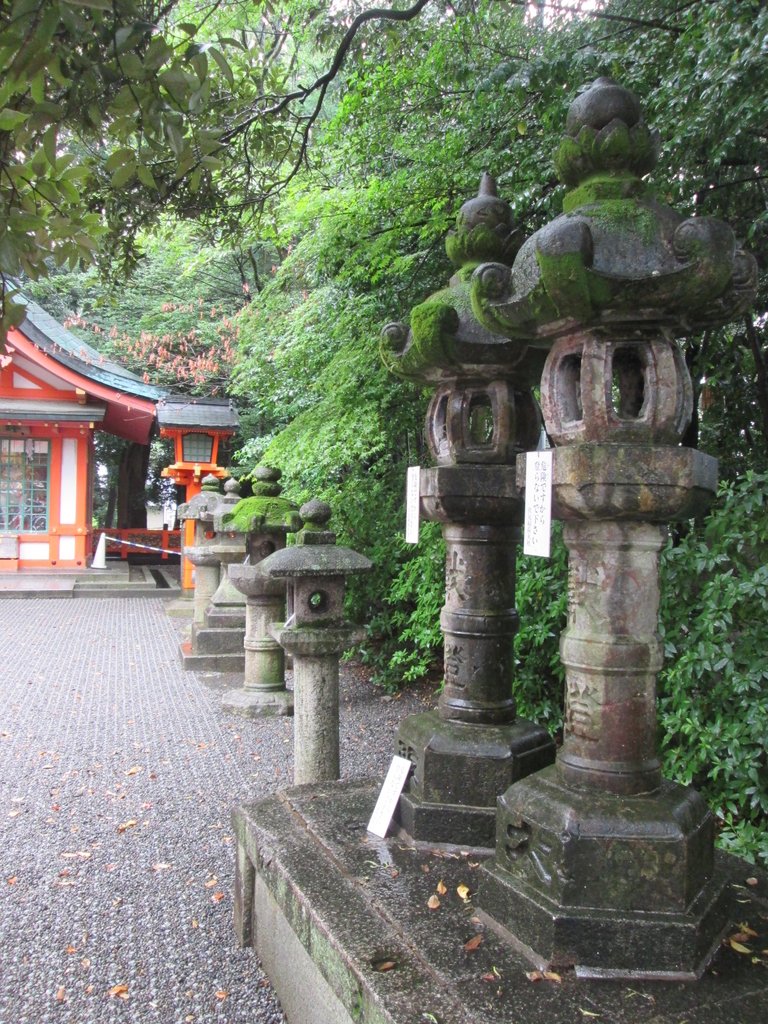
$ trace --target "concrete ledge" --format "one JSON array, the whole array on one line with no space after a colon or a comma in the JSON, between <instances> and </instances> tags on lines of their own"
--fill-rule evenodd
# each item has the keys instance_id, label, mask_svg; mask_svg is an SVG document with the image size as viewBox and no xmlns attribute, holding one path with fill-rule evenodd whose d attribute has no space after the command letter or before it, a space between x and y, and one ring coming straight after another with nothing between
<instances>
[{"instance_id":1,"label":"concrete ledge","mask_svg":"<svg viewBox=\"0 0 768 1024\"><path fill-rule=\"evenodd\" d=\"M718 858L732 881L732 922L748 923L759 935L748 942L755 958L724 946L710 971L696 983L580 979L564 972L560 982L530 980L531 962L493 931L484 929L472 900L482 882L479 854L457 849L412 848L396 837L382 841L364 831L378 792L378 784L362 782L299 787L235 810L234 823L238 841L235 921L240 942L256 946L291 1024L519 1024L584 1024L585 1019L612 1024L678 1024L685 1019L701 1024L764 1024L768 993L768 958L759 952L768 946L768 878L750 865L728 856ZM475 950L464 945L477 934L482 937ZM467 885L471 896L465 901L456 889ZM436 894L440 905L432 910L426 904ZM745 884L754 875L757 886Z\"/></svg>"}]
</instances>

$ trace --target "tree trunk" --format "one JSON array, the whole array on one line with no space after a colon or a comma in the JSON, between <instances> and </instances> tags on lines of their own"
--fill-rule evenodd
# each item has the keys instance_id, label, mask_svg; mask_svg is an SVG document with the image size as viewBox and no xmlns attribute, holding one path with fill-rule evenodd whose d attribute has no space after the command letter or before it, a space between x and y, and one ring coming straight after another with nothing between
<instances>
[{"instance_id":1,"label":"tree trunk","mask_svg":"<svg viewBox=\"0 0 768 1024\"><path fill-rule=\"evenodd\" d=\"M118 529L135 528L146 528L146 481L148 472L150 452L149 446L130 442L124 448L120 462L118 482Z\"/></svg>"}]
</instances>

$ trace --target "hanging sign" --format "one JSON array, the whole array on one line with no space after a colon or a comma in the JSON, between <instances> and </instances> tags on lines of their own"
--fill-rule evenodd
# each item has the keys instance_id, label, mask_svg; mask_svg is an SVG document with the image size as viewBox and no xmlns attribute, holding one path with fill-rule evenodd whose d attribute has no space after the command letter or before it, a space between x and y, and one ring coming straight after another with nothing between
<instances>
[{"instance_id":1,"label":"hanging sign","mask_svg":"<svg viewBox=\"0 0 768 1024\"><path fill-rule=\"evenodd\" d=\"M414 466L407 469L406 493L406 520L405 539L406 543L417 544L419 539L420 491L420 466Z\"/></svg>"},{"instance_id":2,"label":"hanging sign","mask_svg":"<svg viewBox=\"0 0 768 1024\"><path fill-rule=\"evenodd\" d=\"M552 449L526 453L525 511L523 553L545 558L550 556L551 522L552 456Z\"/></svg>"}]
</instances>

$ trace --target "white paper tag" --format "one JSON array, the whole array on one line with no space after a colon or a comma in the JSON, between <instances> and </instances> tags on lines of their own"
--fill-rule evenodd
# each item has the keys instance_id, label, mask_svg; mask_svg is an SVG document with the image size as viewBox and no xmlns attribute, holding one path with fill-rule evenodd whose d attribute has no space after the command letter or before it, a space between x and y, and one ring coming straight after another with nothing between
<instances>
[{"instance_id":1,"label":"white paper tag","mask_svg":"<svg viewBox=\"0 0 768 1024\"><path fill-rule=\"evenodd\" d=\"M417 544L419 539L420 491L420 474L421 470L419 466L414 466L407 469L406 493L406 518L405 539L406 543Z\"/></svg>"},{"instance_id":2,"label":"white paper tag","mask_svg":"<svg viewBox=\"0 0 768 1024\"><path fill-rule=\"evenodd\" d=\"M541 557L550 557L551 523L552 457L552 449L526 453L526 472L525 511L523 553Z\"/></svg>"},{"instance_id":3,"label":"white paper tag","mask_svg":"<svg viewBox=\"0 0 768 1024\"><path fill-rule=\"evenodd\" d=\"M375 807L367 827L368 831L382 838L385 837L395 811L399 798L412 767L412 762L405 758L395 755L392 760L378 797Z\"/></svg>"}]
</instances>

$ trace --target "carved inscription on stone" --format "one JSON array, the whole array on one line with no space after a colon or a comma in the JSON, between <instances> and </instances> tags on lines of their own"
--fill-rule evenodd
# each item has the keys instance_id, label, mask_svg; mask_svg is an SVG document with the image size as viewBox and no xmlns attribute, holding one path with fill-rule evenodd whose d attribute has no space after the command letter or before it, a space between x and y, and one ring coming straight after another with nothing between
<instances>
[{"instance_id":1,"label":"carved inscription on stone","mask_svg":"<svg viewBox=\"0 0 768 1024\"><path fill-rule=\"evenodd\" d=\"M444 664L446 685L459 688L464 688L467 682L460 675L463 666L465 662L464 649L462 645L446 643L445 647Z\"/></svg>"},{"instance_id":2,"label":"carved inscription on stone","mask_svg":"<svg viewBox=\"0 0 768 1024\"><path fill-rule=\"evenodd\" d=\"M599 718L599 692L597 688L584 680L574 680L567 695L566 720L566 731L572 735L588 741L596 742L600 739Z\"/></svg>"},{"instance_id":3,"label":"carved inscription on stone","mask_svg":"<svg viewBox=\"0 0 768 1024\"><path fill-rule=\"evenodd\" d=\"M461 603L468 599L469 593L467 584L471 581L471 576L467 578L467 564L465 559L454 549L449 555L446 566L446 588L448 600L454 595Z\"/></svg>"}]
</instances>

